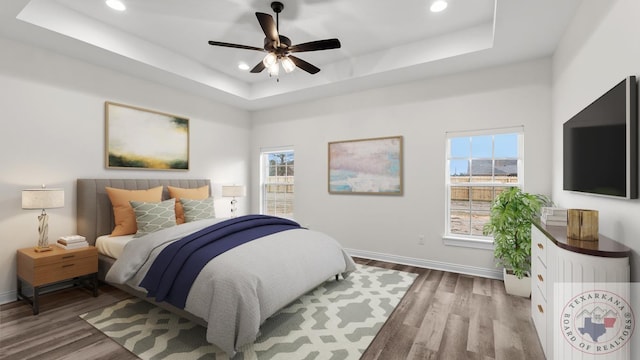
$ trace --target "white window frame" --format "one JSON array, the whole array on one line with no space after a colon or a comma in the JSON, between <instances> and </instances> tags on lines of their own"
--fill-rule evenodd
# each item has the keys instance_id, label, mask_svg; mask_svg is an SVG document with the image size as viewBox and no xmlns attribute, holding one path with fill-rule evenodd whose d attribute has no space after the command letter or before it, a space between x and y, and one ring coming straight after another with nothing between
<instances>
[{"instance_id":1,"label":"white window frame","mask_svg":"<svg viewBox=\"0 0 640 360\"><path fill-rule=\"evenodd\" d=\"M515 127L510 127L480 130L460 131L446 132L445 174L445 185L446 189L445 204L445 232L443 236L444 245L493 250L493 236L485 236L452 234L450 231L451 217L450 219L451 212L449 207L451 203L451 189L454 187L498 187L503 186L524 188L524 126L519 126ZM513 133L518 134L518 150L517 163L518 179L517 183L511 183L507 185L503 183L491 182L487 182L452 184L450 180L450 166L451 138L507 134ZM502 158L495 158L493 153L491 160L499 160Z\"/></svg>"},{"instance_id":2,"label":"white window frame","mask_svg":"<svg viewBox=\"0 0 640 360\"><path fill-rule=\"evenodd\" d=\"M287 152L294 152L294 160L295 158L295 151L293 146L284 146L282 147L276 147L262 148L260 151L260 214L265 214L266 210L265 207L267 199L266 192L266 180L269 175L268 172L268 154ZM291 185L288 183L268 183L271 185ZM293 217L293 211L295 211L295 207L292 207L291 217ZM293 193L295 199L295 189ZM275 215L282 216L277 214ZM295 164L294 167L295 170Z\"/></svg>"}]
</instances>

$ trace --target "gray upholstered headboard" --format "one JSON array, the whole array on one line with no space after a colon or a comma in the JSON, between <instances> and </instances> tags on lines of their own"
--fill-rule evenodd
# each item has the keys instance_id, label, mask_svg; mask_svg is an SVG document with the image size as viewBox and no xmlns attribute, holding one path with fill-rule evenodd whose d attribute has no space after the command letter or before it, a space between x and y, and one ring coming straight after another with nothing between
<instances>
[{"instance_id":1,"label":"gray upholstered headboard","mask_svg":"<svg viewBox=\"0 0 640 360\"><path fill-rule=\"evenodd\" d=\"M132 190L143 190L159 186L163 186L163 200L169 198L168 194L167 185L176 187L187 188L195 188L209 185L209 191L211 195L211 184L209 179L77 179L77 230L78 234L84 236L91 245L94 245L97 237L102 235L109 234L113 230L114 224L112 206L104 187L111 187Z\"/></svg>"}]
</instances>

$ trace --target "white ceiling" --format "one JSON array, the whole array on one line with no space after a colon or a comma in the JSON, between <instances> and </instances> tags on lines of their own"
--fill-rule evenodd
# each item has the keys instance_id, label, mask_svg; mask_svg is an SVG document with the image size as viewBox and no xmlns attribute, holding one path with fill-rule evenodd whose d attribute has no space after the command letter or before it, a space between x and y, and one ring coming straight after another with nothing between
<instances>
[{"instance_id":1,"label":"white ceiling","mask_svg":"<svg viewBox=\"0 0 640 360\"><path fill-rule=\"evenodd\" d=\"M398 2L375 0L281 0L285 6L280 16L279 32L291 39L293 44L338 37L343 45L340 49L302 53L295 55L323 69L313 76L298 69L288 75L282 71L278 82L265 72L254 74L238 69L238 62L246 62L251 69L266 53L249 50L209 46L206 41L213 40L262 47L264 36L255 16L256 11L273 14L269 0L123 0L127 7L126 12L117 12L107 7L103 0L3 0L0 16L0 35L46 48L93 63L247 109L254 110L434 76L543 57L551 55L581 0L448 0L449 6L443 13L429 12L430 0L405 0Z\"/></svg>"}]
</instances>

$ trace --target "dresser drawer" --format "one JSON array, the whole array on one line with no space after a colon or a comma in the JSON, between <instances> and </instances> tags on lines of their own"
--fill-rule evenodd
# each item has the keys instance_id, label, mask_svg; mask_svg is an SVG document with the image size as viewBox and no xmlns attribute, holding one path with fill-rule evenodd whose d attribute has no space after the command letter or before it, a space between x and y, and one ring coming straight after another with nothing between
<instances>
[{"instance_id":1,"label":"dresser drawer","mask_svg":"<svg viewBox=\"0 0 640 360\"><path fill-rule=\"evenodd\" d=\"M544 352L547 353L547 313L549 310L547 304L538 287L533 287L532 291L531 306L531 316L533 321L541 344Z\"/></svg>"},{"instance_id":2,"label":"dresser drawer","mask_svg":"<svg viewBox=\"0 0 640 360\"><path fill-rule=\"evenodd\" d=\"M532 290L536 288L536 287L540 289L541 294L545 300L548 299L547 294L547 288L549 279L547 277L547 268L543 265L541 260L538 258L533 258L532 268Z\"/></svg>"},{"instance_id":3,"label":"dresser drawer","mask_svg":"<svg viewBox=\"0 0 640 360\"><path fill-rule=\"evenodd\" d=\"M532 260L538 258L541 260L542 264L546 269L547 266L547 254L548 250L547 249L548 241L545 235L533 226L531 234L531 248Z\"/></svg>"}]
</instances>

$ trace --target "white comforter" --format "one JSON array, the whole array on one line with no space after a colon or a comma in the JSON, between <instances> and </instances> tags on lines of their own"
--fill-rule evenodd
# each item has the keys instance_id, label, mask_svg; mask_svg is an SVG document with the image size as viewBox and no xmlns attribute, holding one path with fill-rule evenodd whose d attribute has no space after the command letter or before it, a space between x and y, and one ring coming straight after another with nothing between
<instances>
[{"instance_id":1,"label":"white comforter","mask_svg":"<svg viewBox=\"0 0 640 360\"><path fill-rule=\"evenodd\" d=\"M241 346L255 341L261 324L269 317L294 300L337 274L347 275L356 268L354 262L334 239L325 234L311 230L297 229L280 232L246 243L218 256L207 264L196 279L188 295L185 310L207 321L207 340L218 346L232 357ZM165 246L191 233L221 220L213 219L189 223L162 230L133 240L127 244L122 255L114 264L106 276L108 282L128 285L138 290L146 291L138 286L155 258Z\"/></svg>"}]
</instances>

